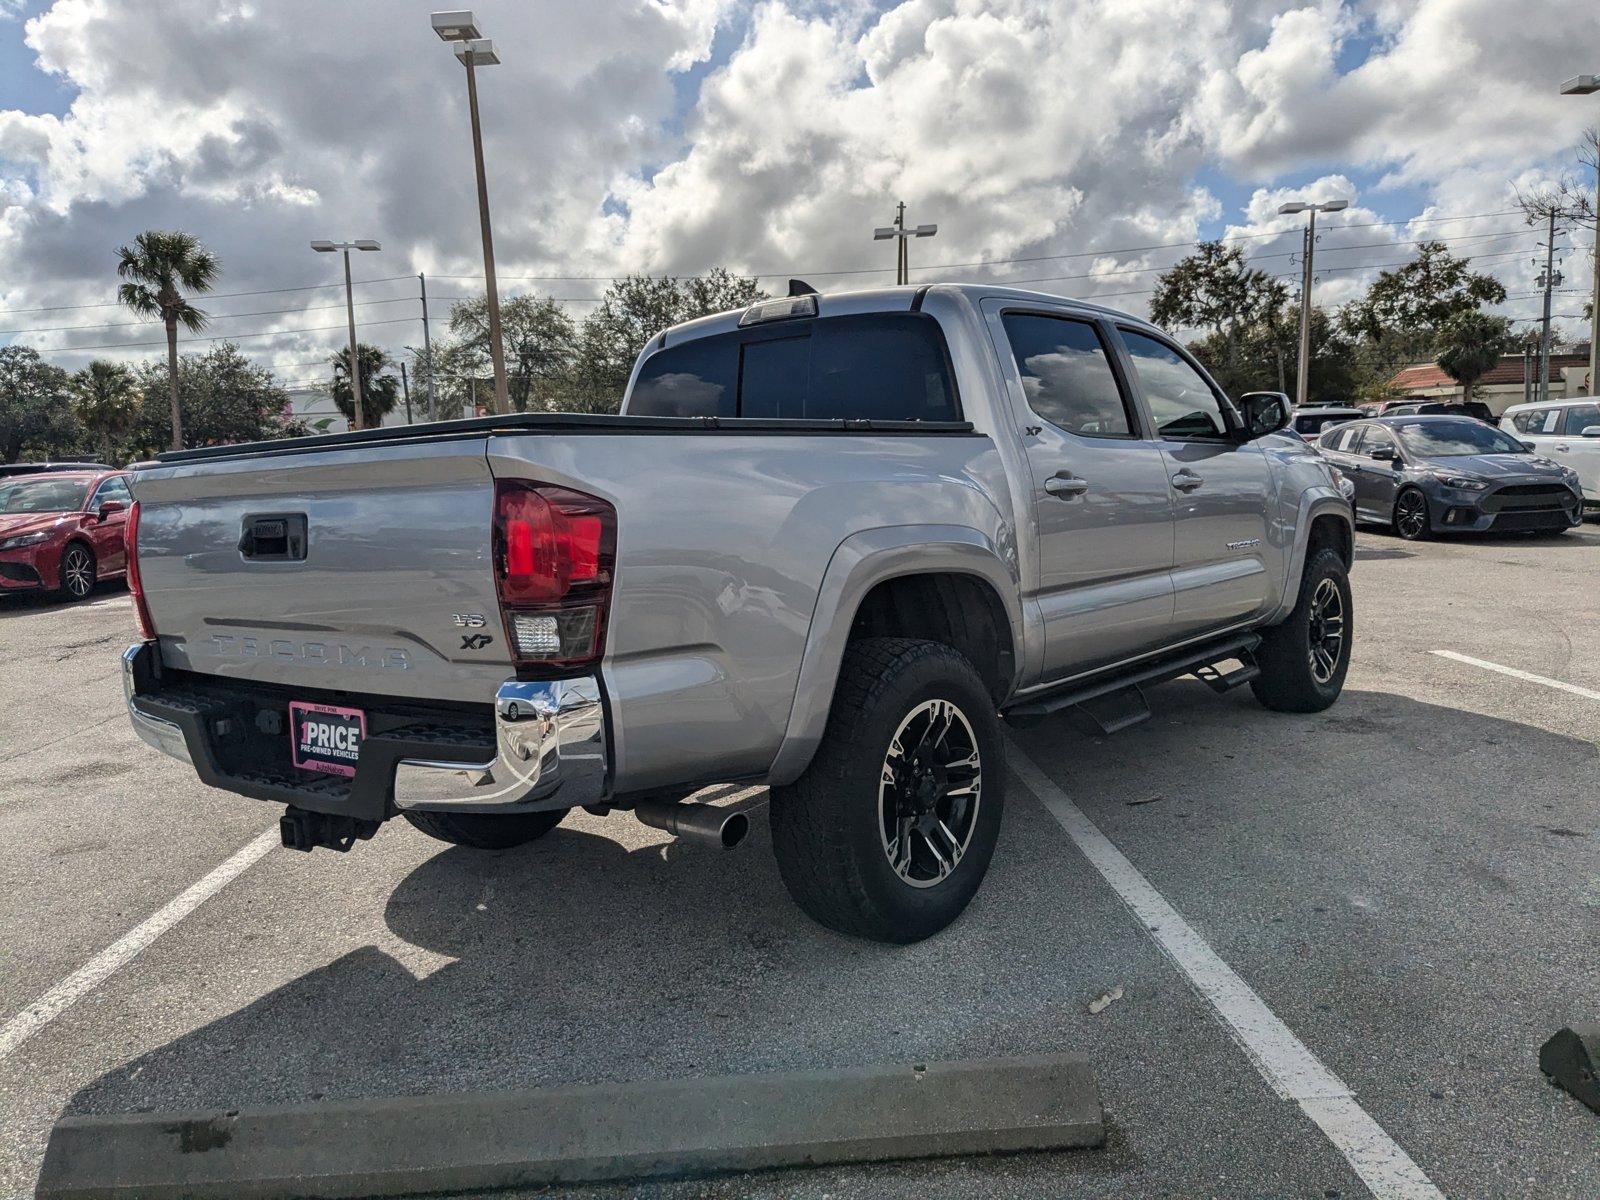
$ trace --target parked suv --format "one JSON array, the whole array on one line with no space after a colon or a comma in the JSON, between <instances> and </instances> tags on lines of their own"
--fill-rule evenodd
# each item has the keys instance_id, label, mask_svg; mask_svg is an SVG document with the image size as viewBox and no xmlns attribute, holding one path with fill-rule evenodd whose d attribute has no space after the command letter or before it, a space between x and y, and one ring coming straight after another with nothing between
<instances>
[{"instance_id":1,"label":"parked suv","mask_svg":"<svg viewBox=\"0 0 1600 1200\"><path fill-rule=\"evenodd\" d=\"M1577 472L1583 490L1585 510L1600 509L1600 400L1594 397L1579 397L1555 401L1515 405L1508 408L1501 419L1500 427L1536 451Z\"/></svg>"},{"instance_id":2,"label":"parked suv","mask_svg":"<svg viewBox=\"0 0 1600 1200\"><path fill-rule=\"evenodd\" d=\"M1175 340L1138 318L1059 297L981 286L942 285L772 300L663 331L640 354L620 415L514 415L174 453L135 473L131 571L143 639L123 659L130 715L138 734L218 787L281 805L287 845L346 849L396 815L448 843L501 848L541 837L572 808L631 812L653 826L720 846L738 840L746 815L684 800L707 783L766 782L772 842L787 889L812 917L834 929L889 942L924 938L957 917L979 885L996 844L1007 787L1001 726L1075 709L1114 729L1148 715L1140 685L1193 672L1220 691L1246 682L1269 709L1313 713L1339 697L1351 648L1351 513L1326 462L1280 431L1288 417L1280 401L1235 407Z\"/></svg>"}]
</instances>

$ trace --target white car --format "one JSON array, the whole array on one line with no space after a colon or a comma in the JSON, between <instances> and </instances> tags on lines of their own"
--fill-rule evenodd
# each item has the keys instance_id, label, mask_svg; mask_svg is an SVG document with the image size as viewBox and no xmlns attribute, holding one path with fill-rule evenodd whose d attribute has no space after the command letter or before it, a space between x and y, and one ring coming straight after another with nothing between
<instances>
[{"instance_id":1,"label":"white car","mask_svg":"<svg viewBox=\"0 0 1600 1200\"><path fill-rule=\"evenodd\" d=\"M1600 507L1600 398L1590 396L1515 405L1506 410L1499 423L1502 429L1532 446L1536 452L1576 471L1580 478L1586 509L1591 512Z\"/></svg>"}]
</instances>

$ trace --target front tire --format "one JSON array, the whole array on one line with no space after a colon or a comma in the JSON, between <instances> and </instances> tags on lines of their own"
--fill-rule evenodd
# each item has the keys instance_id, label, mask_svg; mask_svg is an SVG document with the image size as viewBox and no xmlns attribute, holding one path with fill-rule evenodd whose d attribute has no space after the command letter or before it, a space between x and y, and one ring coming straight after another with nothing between
<instances>
[{"instance_id":1,"label":"front tire","mask_svg":"<svg viewBox=\"0 0 1600 1200\"><path fill-rule=\"evenodd\" d=\"M1427 539L1431 532L1431 519L1427 499L1421 491L1415 488L1405 488L1397 495L1392 525L1394 533L1404 540L1419 541Z\"/></svg>"},{"instance_id":2,"label":"front tire","mask_svg":"<svg viewBox=\"0 0 1600 1200\"><path fill-rule=\"evenodd\" d=\"M1326 710L1340 695L1349 664L1353 633L1353 606L1346 565L1338 550L1323 547L1306 562L1297 603L1287 620L1265 631L1256 655L1261 674L1250 683L1255 696L1262 705L1274 711L1305 713Z\"/></svg>"},{"instance_id":3,"label":"front tire","mask_svg":"<svg viewBox=\"0 0 1600 1200\"><path fill-rule=\"evenodd\" d=\"M478 849L495 850L512 848L541 838L557 826L570 810L557 809L540 812L500 814L407 811L402 814L414 827L431 837L452 844Z\"/></svg>"},{"instance_id":4,"label":"front tire","mask_svg":"<svg viewBox=\"0 0 1600 1200\"><path fill-rule=\"evenodd\" d=\"M80 601L86 599L93 591L97 575L95 559L91 549L79 542L71 542L63 553L59 570L58 593L69 601Z\"/></svg>"},{"instance_id":5,"label":"front tire","mask_svg":"<svg viewBox=\"0 0 1600 1200\"><path fill-rule=\"evenodd\" d=\"M959 917L983 880L997 840L1004 800L1003 744L993 698L967 659L946 644L906 639L866 639L847 648L824 738L806 772L794 784L772 788L769 820L780 874L793 899L807 914L829 929L877 941L902 944L923 940Z\"/></svg>"}]
</instances>

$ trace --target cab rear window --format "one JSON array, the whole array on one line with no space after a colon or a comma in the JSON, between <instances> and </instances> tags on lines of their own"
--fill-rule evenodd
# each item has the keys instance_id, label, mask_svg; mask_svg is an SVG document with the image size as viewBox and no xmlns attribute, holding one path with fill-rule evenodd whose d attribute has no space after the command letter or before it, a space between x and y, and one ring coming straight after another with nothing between
<instances>
[{"instance_id":1,"label":"cab rear window","mask_svg":"<svg viewBox=\"0 0 1600 1200\"><path fill-rule=\"evenodd\" d=\"M945 341L936 320L924 314L890 313L830 317L769 325L698 339L661 350L645 360L626 408L632 415L948 421L959 419L959 408Z\"/></svg>"}]
</instances>

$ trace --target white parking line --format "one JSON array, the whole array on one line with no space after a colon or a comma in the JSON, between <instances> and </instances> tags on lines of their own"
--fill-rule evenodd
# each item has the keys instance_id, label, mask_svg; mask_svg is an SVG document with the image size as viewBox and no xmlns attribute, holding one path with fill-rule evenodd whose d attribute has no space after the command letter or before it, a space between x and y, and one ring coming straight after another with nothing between
<instances>
[{"instance_id":1,"label":"white parking line","mask_svg":"<svg viewBox=\"0 0 1600 1200\"><path fill-rule=\"evenodd\" d=\"M1590 689L1447 650L1431 650L1433 655L1498 673L1524 681L1538 684L1600 702L1600 691Z\"/></svg>"},{"instance_id":2,"label":"white parking line","mask_svg":"<svg viewBox=\"0 0 1600 1200\"><path fill-rule=\"evenodd\" d=\"M1011 742L1007 761L1015 773L1046 807L1160 947L1220 1017L1265 1079L1282 1097L1295 1101L1342 1155L1374 1196L1384 1200L1444 1200L1441 1192L1407 1154L1355 1100L1352 1093L1268 1007L1065 794Z\"/></svg>"},{"instance_id":3,"label":"white parking line","mask_svg":"<svg viewBox=\"0 0 1600 1200\"><path fill-rule=\"evenodd\" d=\"M0 1028L0 1060L6 1059L27 1040L134 958L161 936L280 843L279 827L274 824L151 916L52 987Z\"/></svg>"}]
</instances>

